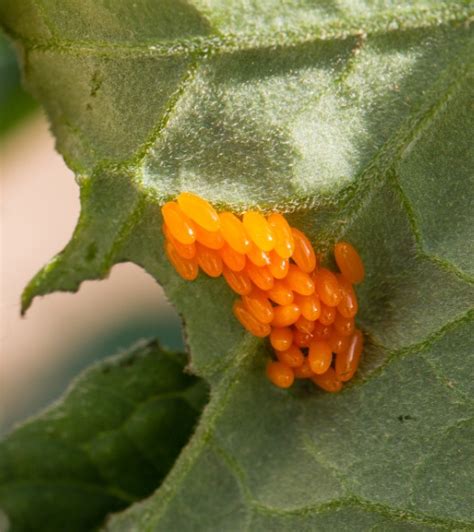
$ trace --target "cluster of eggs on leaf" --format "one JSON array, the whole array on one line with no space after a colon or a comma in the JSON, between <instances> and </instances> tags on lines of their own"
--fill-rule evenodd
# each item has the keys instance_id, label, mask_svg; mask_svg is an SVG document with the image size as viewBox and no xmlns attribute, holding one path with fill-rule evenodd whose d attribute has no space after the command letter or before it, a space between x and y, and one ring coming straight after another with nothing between
<instances>
[{"instance_id":1,"label":"cluster of eggs on leaf","mask_svg":"<svg viewBox=\"0 0 474 532\"><path fill-rule=\"evenodd\" d=\"M239 217L230 212L217 212L205 199L188 192L183 192L173 201L168 202L161 208L164 221L165 248L168 258L179 275L189 281L196 279L200 269L210 277L223 276L232 290L240 296L233 305L233 313L244 328L257 337L268 337L274 350L274 359L268 361L266 373L271 382L281 388L289 388L296 379L310 379L319 387L330 392L337 392L354 374L358 366L363 346L363 334L354 326L359 304L353 286L364 279L364 265L359 255L352 245L346 242L338 242L334 248L335 260L340 271L334 272L320 266L311 242L303 232L290 226L282 214L274 213L267 216L252 210Z\"/></svg>"}]
</instances>

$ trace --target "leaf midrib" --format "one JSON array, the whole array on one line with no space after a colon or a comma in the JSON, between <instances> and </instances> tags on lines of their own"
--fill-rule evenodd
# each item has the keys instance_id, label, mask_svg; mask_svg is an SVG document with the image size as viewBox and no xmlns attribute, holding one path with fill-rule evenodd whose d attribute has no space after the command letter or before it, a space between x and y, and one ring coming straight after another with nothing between
<instances>
[{"instance_id":1,"label":"leaf midrib","mask_svg":"<svg viewBox=\"0 0 474 532\"><path fill-rule=\"evenodd\" d=\"M84 55L110 56L159 57L172 57L196 54L210 54L270 48L285 48L318 41L339 40L366 35L384 34L440 26L464 21L472 15L474 10L462 5L454 5L449 1L435 9L416 6L407 7L395 15L389 11L378 11L375 15L358 17L344 18L342 24L340 19L323 24L303 25L296 28L284 28L265 33L222 33L209 36L157 41L149 40L144 44L133 42L116 42L101 40L62 39L57 37L46 39L31 39L6 27L3 28L13 39L21 40L26 49Z\"/></svg>"}]
</instances>

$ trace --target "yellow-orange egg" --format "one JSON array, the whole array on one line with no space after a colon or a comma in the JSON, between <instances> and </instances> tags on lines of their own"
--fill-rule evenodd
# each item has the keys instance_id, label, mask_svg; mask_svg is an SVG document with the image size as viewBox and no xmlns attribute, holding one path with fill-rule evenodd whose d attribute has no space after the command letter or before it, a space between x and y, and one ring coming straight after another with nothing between
<instances>
[{"instance_id":1,"label":"yellow-orange egg","mask_svg":"<svg viewBox=\"0 0 474 532\"><path fill-rule=\"evenodd\" d=\"M335 245L334 252L336 262L341 272L348 281L352 284L358 284L364 279L365 273L364 265L360 256L352 245L346 242L339 242Z\"/></svg>"},{"instance_id":2,"label":"yellow-orange egg","mask_svg":"<svg viewBox=\"0 0 474 532\"><path fill-rule=\"evenodd\" d=\"M263 215L256 211L246 211L243 216L243 224L247 233L252 241L256 244L256 246L264 251L270 251L274 248L275 242L272 229Z\"/></svg>"},{"instance_id":3,"label":"yellow-orange egg","mask_svg":"<svg viewBox=\"0 0 474 532\"><path fill-rule=\"evenodd\" d=\"M186 280L191 281L197 278L198 272L198 266L197 262L195 258L190 259L186 259L179 255L176 249L171 242L168 241L165 246L166 253L171 263L179 275Z\"/></svg>"},{"instance_id":4,"label":"yellow-orange egg","mask_svg":"<svg viewBox=\"0 0 474 532\"><path fill-rule=\"evenodd\" d=\"M334 370L331 366L324 374L316 375L312 376L312 381L318 386L324 390L331 393L339 392L342 388L342 381L338 380Z\"/></svg>"},{"instance_id":5,"label":"yellow-orange egg","mask_svg":"<svg viewBox=\"0 0 474 532\"><path fill-rule=\"evenodd\" d=\"M332 353L331 349L329 345L326 341L322 340L313 340L309 348L308 360L312 371L317 375L322 374L326 372L330 366L332 361Z\"/></svg>"},{"instance_id":6,"label":"yellow-orange egg","mask_svg":"<svg viewBox=\"0 0 474 532\"><path fill-rule=\"evenodd\" d=\"M359 363L363 347L363 336L360 330L356 330L350 339L349 345L347 349L336 355L335 372L337 377L340 381L345 382L351 379L356 371Z\"/></svg>"},{"instance_id":7,"label":"yellow-orange egg","mask_svg":"<svg viewBox=\"0 0 474 532\"><path fill-rule=\"evenodd\" d=\"M225 279L227 283L234 292L240 295L246 295L250 293L252 289L252 283L248 275L245 271L237 272L231 270L224 265L223 274Z\"/></svg>"},{"instance_id":8,"label":"yellow-orange egg","mask_svg":"<svg viewBox=\"0 0 474 532\"><path fill-rule=\"evenodd\" d=\"M182 211L191 219L207 231L219 231L220 225L219 216L213 207L204 199L194 194L187 192L181 192L177 198L177 202Z\"/></svg>"},{"instance_id":9,"label":"yellow-orange egg","mask_svg":"<svg viewBox=\"0 0 474 532\"><path fill-rule=\"evenodd\" d=\"M251 242L241 221L232 213L228 212L224 212L219 215L221 232L224 239L236 252L244 254L249 250Z\"/></svg>"},{"instance_id":10,"label":"yellow-orange egg","mask_svg":"<svg viewBox=\"0 0 474 532\"><path fill-rule=\"evenodd\" d=\"M281 258L286 259L290 258L292 256L295 246L292 231L286 219L280 214L276 213L272 213L267 219L275 238L275 251Z\"/></svg>"},{"instance_id":11,"label":"yellow-orange egg","mask_svg":"<svg viewBox=\"0 0 474 532\"><path fill-rule=\"evenodd\" d=\"M295 345L291 345L289 348L283 351L276 351L276 355L279 361L283 363L292 368L298 367L302 365L304 361L304 356L301 350Z\"/></svg>"},{"instance_id":12,"label":"yellow-orange egg","mask_svg":"<svg viewBox=\"0 0 474 532\"><path fill-rule=\"evenodd\" d=\"M282 351L289 349L292 344L293 340L293 331L288 327L281 327L277 328L272 328L270 335L270 341L272 346L275 350Z\"/></svg>"},{"instance_id":13,"label":"yellow-orange egg","mask_svg":"<svg viewBox=\"0 0 474 532\"><path fill-rule=\"evenodd\" d=\"M283 363L278 361L276 362L272 361L267 364L267 368L266 370L268 379L276 386L280 388L289 388L293 384L294 380L294 375L293 371L290 367Z\"/></svg>"},{"instance_id":14,"label":"yellow-orange egg","mask_svg":"<svg viewBox=\"0 0 474 532\"><path fill-rule=\"evenodd\" d=\"M234 271L238 272L242 271L245 267L246 263L246 256L236 251L226 243L222 248L220 252L221 257L225 265L230 269Z\"/></svg>"},{"instance_id":15,"label":"yellow-orange egg","mask_svg":"<svg viewBox=\"0 0 474 532\"><path fill-rule=\"evenodd\" d=\"M260 337L265 337L269 335L271 331L270 325L259 322L245 306L243 302L239 298L234 304L233 308L233 312L235 316L246 330L255 336Z\"/></svg>"},{"instance_id":16,"label":"yellow-orange egg","mask_svg":"<svg viewBox=\"0 0 474 532\"><path fill-rule=\"evenodd\" d=\"M272 322L274 315L273 308L269 300L261 290L254 288L249 294L242 296L242 300L247 309L251 312L256 319L262 323L268 324Z\"/></svg>"},{"instance_id":17,"label":"yellow-orange egg","mask_svg":"<svg viewBox=\"0 0 474 532\"><path fill-rule=\"evenodd\" d=\"M291 257L303 272L310 273L315 270L317 263L315 252L311 243L304 233L295 228L292 228L292 232L295 244L294 251Z\"/></svg>"},{"instance_id":18,"label":"yellow-orange egg","mask_svg":"<svg viewBox=\"0 0 474 532\"><path fill-rule=\"evenodd\" d=\"M167 202L161 209L164 221L174 238L183 244L192 244L196 239L194 226L192 222L182 211L176 202Z\"/></svg>"},{"instance_id":19,"label":"yellow-orange egg","mask_svg":"<svg viewBox=\"0 0 474 532\"><path fill-rule=\"evenodd\" d=\"M336 277L332 272L325 268L320 268L313 276L315 287L321 301L326 305L335 307L342 301L342 293L340 285Z\"/></svg>"},{"instance_id":20,"label":"yellow-orange egg","mask_svg":"<svg viewBox=\"0 0 474 532\"><path fill-rule=\"evenodd\" d=\"M223 270L223 263L220 255L218 251L208 248L197 242L196 249L196 255L197 261L200 267L205 273L211 277L218 277L222 274Z\"/></svg>"}]
</instances>

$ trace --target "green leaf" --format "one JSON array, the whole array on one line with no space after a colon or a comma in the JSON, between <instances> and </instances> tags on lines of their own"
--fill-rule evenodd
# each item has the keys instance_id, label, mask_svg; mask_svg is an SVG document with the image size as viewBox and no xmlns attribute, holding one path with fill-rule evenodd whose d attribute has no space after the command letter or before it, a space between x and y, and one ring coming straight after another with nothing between
<instances>
[{"instance_id":1,"label":"green leaf","mask_svg":"<svg viewBox=\"0 0 474 532\"><path fill-rule=\"evenodd\" d=\"M0 136L4 135L23 118L36 109L37 105L35 101L21 88L19 71L15 55L13 50L1 32L0 34Z\"/></svg>"},{"instance_id":2,"label":"green leaf","mask_svg":"<svg viewBox=\"0 0 474 532\"><path fill-rule=\"evenodd\" d=\"M193 370L211 383L212 397L194 437L157 493L109 522L110 530L331 530L472 528L473 463L468 460L474 440L471 355L474 291L472 112L473 45L469 4L462 1L348 2L265 1L246 3L221 0L186 2L145 0L122 2L4 0L1 14L5 28L21 47L27 84L47 108L59 149L76 173L81 189L82 213L71 243L26 287L24 310L35 296L58 290L76 290L84 279L104 278L115 263L130 260L140 265L161 283L185 320ZM163 255L160 204L183 189L195 191L221 207L239 211L250 207L287 212L289 222L307 232L326 261L334 242L345 237L361 251L368 275L360 290L360 320L368 342L359 376L336 397L299 385L291 393L273 389L262 374L267 344L245 334L230 314L233 297L223 281L203 277L190 284L177 278Z\"/></svg>"},{"instance_id":3,"label":"green leaf","mask_svg":"<svg viewBox=\"0 0 474 532\"><path fill-rule=\"evenodd\" d=\"M164 352L154 342L134 348L130 353L114 357L89 369L72 385L65 398L38 417L27 422L15 430L0 443L0 505L8 516L12 531L32 530L49 532L90 530L100 524L109 512L118 510L150 494L161 482L191 434L198 416L206 400L207 389L203 381L183 373L186 356Z\"/></svg>"}]
</instances>

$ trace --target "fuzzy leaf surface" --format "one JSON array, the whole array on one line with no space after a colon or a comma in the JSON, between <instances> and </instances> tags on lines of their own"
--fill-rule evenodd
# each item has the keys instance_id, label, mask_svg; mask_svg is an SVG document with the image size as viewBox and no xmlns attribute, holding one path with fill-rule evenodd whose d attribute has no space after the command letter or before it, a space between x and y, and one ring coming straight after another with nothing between
<instances>
[{"instance_id":1,"label":"fuzzy leaf surface","mask_svg":"<svg viewBox=\"0 0 474 532\"><path fill-rule=\"evenodd\" d=\"M36 296L57 290L76 290L83 280L105 277L114 263L130 260L138 264L159 281L184 318L194 372L209 381L213 394L197 431L159 491L108 523L109 530L334 530L447 529L472 528L473 441L474 433L472 337L474 292L472 102L473 43L468 2L426 0L414 2L264 0L259 2L142 0L133 2L4 0L0 9L4 27L16 41L23 58L26 83L47 109L60 152L75 171L81 188L82 213L71 243L26 287L24 307ZM368 343L359 376L336 397L299 386L289 393L272 389L262 374L268 350L266 343L247 336L230 314L233 297L223 281L200 277L194 284L179 280L163 256L160 204L182 190L193 190L218 206L239 212L250 207L286 212L290 222L307 233L328 262L333 242L345 238L359 248L369 274L360 289L360 323Z\"/></svg>"}]
</instances>

